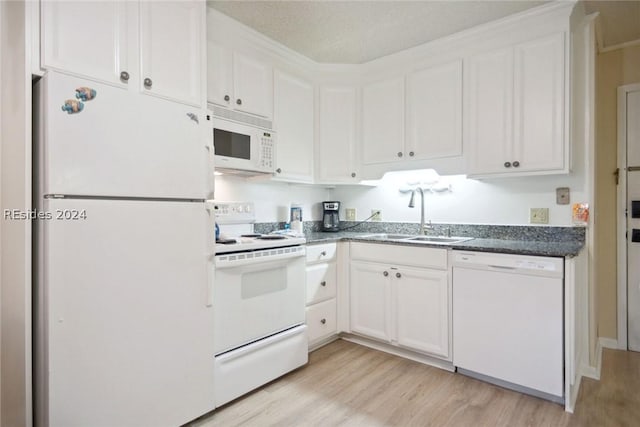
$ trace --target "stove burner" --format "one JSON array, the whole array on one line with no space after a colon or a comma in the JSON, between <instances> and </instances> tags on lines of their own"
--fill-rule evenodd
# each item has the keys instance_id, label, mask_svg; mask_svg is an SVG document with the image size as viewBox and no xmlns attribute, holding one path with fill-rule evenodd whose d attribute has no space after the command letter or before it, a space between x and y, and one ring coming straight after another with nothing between
<instances>
[{"instance_id":1,"label":"stove burner","mask_svg":"<svg viewBox=\"0 0 640 427\"><path fill-rule=\"evenodd\" d=\"M219 244L234 244L238 242L234 239L216 239L216 243Z\"/></svg>"},{"instance_id":2,"label":"stove burner","mask_svg":"<svg viewBox=\"0 0 640 427\"><path fill-rule=\"evenodd\" d=\"M239 237L254 238L259 238L263 235L259 234L243 234Z\"/></svg>"},{"instance_id":3,"label":"stove burner","mask_svg":"<svg viewBox=\"0 0 640 427\"><path fill-rule=\"evenodd\" d=\"M280 235L263 235L255 238L262 240L279 240L286 239L286 236Z\"/></svg>"}]
</instances>

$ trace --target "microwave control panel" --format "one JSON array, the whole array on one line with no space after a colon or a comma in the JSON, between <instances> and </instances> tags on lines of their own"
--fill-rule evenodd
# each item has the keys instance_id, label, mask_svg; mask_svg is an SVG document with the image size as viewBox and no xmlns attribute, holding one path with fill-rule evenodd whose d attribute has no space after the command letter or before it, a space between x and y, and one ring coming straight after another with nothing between
<instances>
[{"instance_id":1,"label":"microwave control panel","mask_svg":"<svg viewBox=\"0 0 640 427\"><path fill-rule=\"evenodd\" d=\"M268 132L263 132L260 136L260 151L259 166L265 168L270 169L274 169L275 159L275 152L274 135Z\"/></svg>"}]
</instances>

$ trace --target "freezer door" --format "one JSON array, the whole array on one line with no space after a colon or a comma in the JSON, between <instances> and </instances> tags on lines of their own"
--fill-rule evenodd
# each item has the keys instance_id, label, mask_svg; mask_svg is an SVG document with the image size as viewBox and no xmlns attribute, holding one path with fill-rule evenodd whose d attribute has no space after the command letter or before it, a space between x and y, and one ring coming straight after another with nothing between
<instances>
[{"instance_id":1,"label":"freezer door","mask_svg":"<svg viewBox=\"0 0 640 427\"><path fill-rule=\"evenodd\" d=\"M44 209L55 217L44 222L40 241L41 273L37 291L42 334L39 338L36 353L42 357L36 390L49 390L37 405L40 421L48 417L50 426L175 426L184 424L214 408L213 308L210 304L213 269L212 259L213 225L203 203L85 200L48 200ZM55 219L57 214L86 210L86 219Z\"/></svg>"},{"instance_id":2,"label":"freezer door","mask_svg":"<svg viewBox=\"0 0 640 427\"><path fill-rule=\"evenodd\" d=\"M40 168L41 194L53 194L132 197L200 199L211 198L212 153L213 148L212 133L207 131L207 120L205 111L153 97L144 96L122 89L49 71L35 87L38 125L38 152ZM75 97L80 87L95 91L95 98L84 101ZM68 105L82 101L82 111L69 113L63 109L66 101Z\"/></svg>"}]
</instances>

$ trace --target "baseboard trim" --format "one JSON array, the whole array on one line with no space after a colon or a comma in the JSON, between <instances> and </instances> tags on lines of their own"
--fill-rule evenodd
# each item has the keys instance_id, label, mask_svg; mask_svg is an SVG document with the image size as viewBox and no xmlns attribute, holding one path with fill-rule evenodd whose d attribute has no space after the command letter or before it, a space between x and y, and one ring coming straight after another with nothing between
<instances>
[{"instance_id":1,"label":"baseboard trim","mask_svg":"<svg viewBox=\"0 0 640 427\"><path fill-rule=\"evenodd\" d=\"M379 342L363 337L344 333L340 335L341 339L391 354L411 360L421 363L439 368L451 372L456 372L452 362L450 361L439 359L394 346Z\"/></svg>"},{"instance_id":2,"label":"baseboard trim","mask_svg":"<svg viewBox=\"0 0 640 427\"><path fill-rule=\"evenodd\" d=\"M309 346L308 351L310 353L335 341L339 339L340 337L336 334L320 340L316 342Z\"/></svg>"},{"instance_id":3,"label":"baseboard trim","mask_svg":"<svg viewBox=\"0 0 640 427\"><path fill-rule=\"evenodd\" d=\"M620 349L619 348L618 340L613 338L600 337L599 340L600 345L601 344L602 348L616 349Z\"/></svg>"},{"instance_id":4,"label":"baseboard trim","mask_svg":"<svg viewBox=\"0 0 640 427\"><path fill-rule=\"evenodd\" d=\"M617 341L609 338L602 338L602 337L598 339L596 347L595 356L596 360L594 366L588 365L581 365L580 370L580 375L589 378L599 381L601 376L602 354L604 348L617 348Z\"/></svg>"}]
</instances>

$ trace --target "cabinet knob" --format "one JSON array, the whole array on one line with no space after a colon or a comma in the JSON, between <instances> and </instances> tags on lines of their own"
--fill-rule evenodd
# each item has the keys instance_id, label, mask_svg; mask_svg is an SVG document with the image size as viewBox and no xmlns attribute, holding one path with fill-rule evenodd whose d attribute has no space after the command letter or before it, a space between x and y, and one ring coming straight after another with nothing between
<instances>
[{"instance_id":1,"label":"cabinet knob","mask_svg":"<svg viewBox=\"0 0 640 427\"><path fill-rule=\"evenodd\" d=\"M152 80L149 78L145 78L143 82L144 86L149 89L152 87Z\"/></svg>"},{"instance_id":2,"label":"cabinet knob","mask_svg":"<svg viewBox=\"0 0 640 427\"><path fill-rule=\"evenodd\" d=\"M242 105L242 101L241 99L237 99L236 102L237 105Z\"/></svg>"},{"instance_id":3,"label":"cabinet knob","mask_svg":"<svg viewBox=\"0 0 640 427\"><path fill-rule=\"evenodd\" d=\"M389 274L387 271L384 271L383 274L386 278Z\"/></svg>"},{"instance_id":4,"label":"cabinet knob","mask_svg":"<svg viewBox=\"0 0 640 427\"><path fill-rule=\"evenodd\" d=\"M229 95L225 95L224 97L224 101L228 101L227 102L230 100L230 96Z\"/></svg>"},{"instance_id":5,"label":"cabinet knob","mask_svg":"<svg viewBox=\"0 0 640 427\"><path fill-rule=\"evenodd\" d=\"M412 151L410 151L409 154L410 157L412 157L416 154Z\"/></svg>"},{"instance_id":6,"label":"cabinet knob","mask_svg":"<svg viewBox=\"0 0 640 427\"><path fill-rule=\"evenodd\" d=\"M396 272L395 276L398 278L401 278L401 273L397 272Z\"/></svg>"},{"instance_id":7,"label":"cabinet knob","mask_svg":"<svg viewBox=\"0 0 640 427\"><path fill-rule=\"evenodd\" d=\"M282 171L282 169L281 168L277 168L276 171L277 173L281 173Z\"/></svg>"},{"instance_id":8,"label":"cabinet knob","mask_svg":"<svg viewBox=\"0 0 640 427\"><path fill-rule=\"evenodd\" d=\"M356 173L354 172L352 172L351 175L352 178L355 178L356 177Z\"/></svg>"},{"instance_id":9,"label":"cabinet knob","mask_svg":"<svg viewBox=\"0 0 640 427\"><path fill-rule=\"evenodd\" d=\"M327 252L325 251L323 251L319 254L322 256L326 256L327 254Z\"/></svg>"},{"instance_id":10,"label":"cabinet knob","mask_svg":"<svg viewBox=\"0 0 640 427\"><path fill-rule=\"evenodd\" d=\"M326 324L326 319L324 318L320 320L321 325L322 324Z\"/></svg>"},{"instance_id":11,"label":"cabinet knob","mask_svg":"<svg viewBox=\"0 0 640 427\"><path fill-rule=\"evenodd\" d=\"M127 83L130 77L129 73L125 71L122 71L120 74L120 80L126 83Z\"/></svg>"},{"instance_id":12,"label":"cabinet knob","mask_svg":"<svg viewBox=\"0 0 640 427\"><path fill-rule=\"evenodd\" d=\"M516 168L520 166L520 165L519 161L514 161L512 165Z\"/></svg>"},{"instance_id":13,"label":"cabinet knob","mask_svg":"<svg viewBox=\"0 0 640 427\"><path fill-rule=\"evenodd\" d=\"M402 152L398 152L397 155L397 157L401 158L403 155L403 153Z\"/></svg>"},{"instance_id":14,"label":"cabinet knob","mask_svg":"<svg viewBox=\"0 0 640 427\"><path fill-rule=\"evenodd\" d=\"M504 165L505 168L510 168L511 166L511 162L505 162Z\"/></svg>"},{"instance_id":15,"label":"cabinet knob","mask_svg":"<svg viewBox=\"0 0 640 427\"><path fill-rule=\"evenodd\" d=\"M321 281L320 284L321 286L326 287L326 281Z\"/></svg>"}]
</instances>

